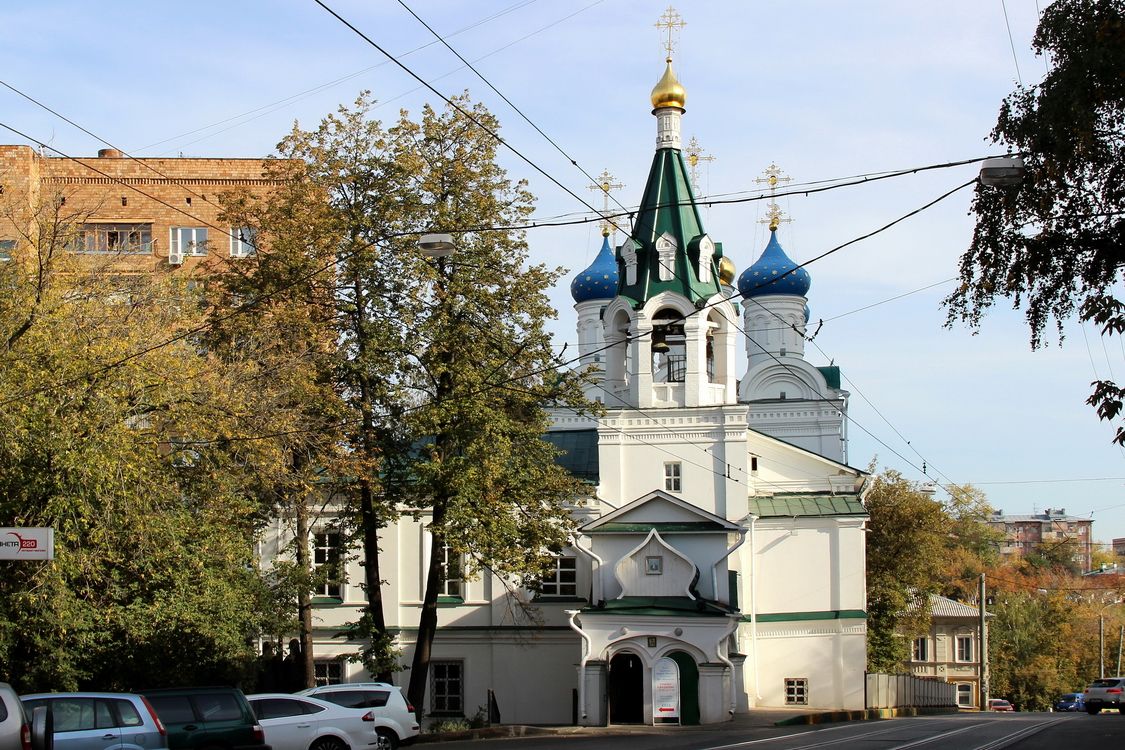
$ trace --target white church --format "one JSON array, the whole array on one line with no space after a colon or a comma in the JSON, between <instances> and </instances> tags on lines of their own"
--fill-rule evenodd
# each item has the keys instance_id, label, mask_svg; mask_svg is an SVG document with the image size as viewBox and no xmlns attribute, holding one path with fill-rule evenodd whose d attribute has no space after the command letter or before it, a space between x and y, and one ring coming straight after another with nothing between
<instances>
[{"instance_id":1,"label":"white church","mask_svg":"<svg viewBox=\"0 0 1125 750\"><path fill-rule=\"evenodd\" d=\"M669 62L651 97L657 128L656 150L636 221L623 245L611 249L608 229L598 257L572 280L582 363L599 375L588 392L606 407L597 420L559 410L547 438L564 452L559 461L590 484L591 495L575 508L579 528L537 596L527 595L538 614L534 620L519 616L502 581L448 579L440 605L425 715L472 717L492 693L504 723L541 724L717 723L759 707L863 708L866 635L864 496L868 475L846 464L846 397L837 367L814 367L803 359L810 275L785 255L772 222L768 247L741 275L704 227L682 154L681 132L686 96ZM425 521L406 517L387 529L381 545L386 619L408 664L422 597L429 542ZM356 648L338 636L364 603L356 562L339 583L329 586L314 615L317 680L352 682L370 678L361 667L341 658ZM745 350L747 371L738 381L740 343ZM329 534L316 534L318 549L333 544Z\"/></svg>"}]
</instances>

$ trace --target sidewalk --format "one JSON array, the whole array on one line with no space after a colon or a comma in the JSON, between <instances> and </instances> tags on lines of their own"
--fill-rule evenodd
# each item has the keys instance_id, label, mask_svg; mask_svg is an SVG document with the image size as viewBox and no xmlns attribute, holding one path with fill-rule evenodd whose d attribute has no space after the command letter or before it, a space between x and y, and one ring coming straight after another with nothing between
<instances>
[{"instance_id":1,"label":"sidewalk","mask_svg":"<svg viewBox=\"0 0 1125 750\"><path fill-rule=\"evenodd\" d=\"M886 719L904 716L926 715L957 712L956 708L942 709L922 709L912 708L821 711L772 708L768 709L753 709L746 713L737 714L731 721L706 725L706 729L713 732L736 731L754 728L819 724L832 722ZM700 730L700 726L657 725L637 725L603 726L553 726L505 725L437 734L421 734L415 741L419 743L426 743L475 739L556 735L572 735L587 736L625 734L650 734Z\"/></svg>"}]
</instances>

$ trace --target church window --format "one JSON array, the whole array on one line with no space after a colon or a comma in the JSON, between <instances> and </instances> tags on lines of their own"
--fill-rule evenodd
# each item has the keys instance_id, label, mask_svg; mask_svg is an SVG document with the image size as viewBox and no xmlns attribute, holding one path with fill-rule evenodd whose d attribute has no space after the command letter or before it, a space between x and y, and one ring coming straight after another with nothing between
<instances>
[{"instance_id":1,"label":"church window","mask_svg":"<svg viewBox=\"0 0 1125 750\"><path fill-rule=\"evenodd\" d=\"M439 564L440 568L441 587L439 593L443 596L463 598L463 561L461 556L453 550L449 545L442 547L442 556Z\"/></svg>"},{"instance_id":2,"label":"church window","mask_svg":"<svg viewBox=\"0 0 1125 750\"><path fill-rule=\"evenodd\" d=\"M554 570L550 576L543 579L540 590L540 596L546 597L557 596L573 597L577 596L577 574L576 557L559 556L554 559Z\"/></svg>"},{"instance_id":3,"label":"church window","mask_svg":"<svg viewBox=\"0 0 1125 750\"><path fill-rule=\"evenodd\" d=\"M313 566L316 571L324 575L323 582L319 584L314 594L320 596L331 597L339 599L342 595L342 579L340 565L342 545L340 532L335 531L321 531L313 534Z\"/></svg>"},{"instance_id":4,"label":"church window","mask_svg":"<svg viewBox=\"0 0 1125 750\"><path fill-rule=\"evenodd\" d=\"M750 467L752 472L758 472L758 456L750 456Z\"/></svg>"},{"instance_id":5,"label":"church window","mask_svg":"<svg viewBox=\"0 0 1125 750\"><path fill-rule=\"evenodd\" d=\"M784 682L785 688L785 703L788 705L808 705L808 678L785 678Z\"/></svg>"},{"instance_id":6,"label":"church window","mask_svg":"<svg viewBox=\"0 0 1125 750\"><path fill-rule=\"evenodd\" d=\"M319 661L314 661L315 686L319 686L339 684L343 684L343 664L339 661Z\"/></svg>"},{"instance_id":7,"label":"church window","mask_svg":"<svg viewBox=\"0 0 1125 750\"><path fill-rule=\"evenodd\" d=\"M679 462L665 462L664 465L665 490L671 492L676 492L678 493L682 491L682 464Z\"/></svg>"},{"instance_id":8,"label":"church window","mask_svg":"<svg viewBox=\"0 0 1125 750\"><path fill-rule=\"evenodd\" d=\"M431 666L431 692L432 698L431 713L437 715L463 715L463 661L432 661Z\"/></svg>"},{"instance_id":9,"label":"church window","mask_svg":"<svg viewBox=\"0 0 1125 750\"><path fill-rule=\"evenodd\" d=\"M928 640L924 636L913 640L913 661L924 662L928 660Z\"/></svg>"}]
</instances>

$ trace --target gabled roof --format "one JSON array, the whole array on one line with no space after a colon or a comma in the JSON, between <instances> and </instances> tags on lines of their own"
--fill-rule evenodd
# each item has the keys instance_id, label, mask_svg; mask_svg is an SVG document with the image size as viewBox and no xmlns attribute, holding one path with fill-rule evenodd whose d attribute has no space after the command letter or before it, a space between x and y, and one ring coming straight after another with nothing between
<instances>
[{"instance_id":1,"label":"gabled roof","mask_svg":"<svg viewBox=\"0 0 1125 750\"><path fill-rule=\"evenodd\" d=\"M929 598L930 614L935 617L960 618L979 618L980 613L978 607L930 593ZM909 609L914 609L918 606L916 599L910 604ZM991 617L991 612L985 615Z\"/></svg>"},{"instance_id":2,"label":"gabled roof","mask_svg":"<svg viewBox=\"0 0 1125 750\"><path fill-rule=\"evenodd\" d=\"M655 490L631 502L580 527L579 531L585 533L647 533L654 528L661 532L741 532L743 527L704 510L681 498L661 490Z\"/></svg>"}]
</instances>

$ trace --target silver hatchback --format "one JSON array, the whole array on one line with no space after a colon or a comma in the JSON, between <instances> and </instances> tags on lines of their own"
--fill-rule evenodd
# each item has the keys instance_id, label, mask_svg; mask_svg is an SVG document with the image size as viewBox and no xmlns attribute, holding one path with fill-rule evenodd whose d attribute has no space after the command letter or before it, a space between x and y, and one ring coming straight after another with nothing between
<instances>
[{"instance_id":1,"label":"silver hatchback","mask_svg":"<svg viewBox=\"0 0 1125 750\"><path fill-rule=\"evenodd\" d=\"M36 707L46 707L52 715L54 745L57 750L166 750L168 746L166 730L155 712L143 696L123 693L90 693L46 693L21 696L21 700L29 713Z\"/></svg>"}]
</instances>

